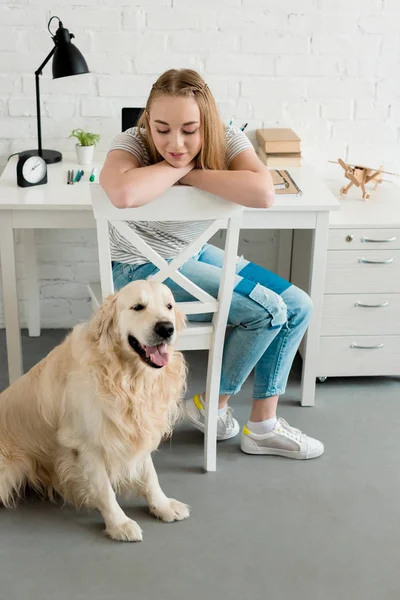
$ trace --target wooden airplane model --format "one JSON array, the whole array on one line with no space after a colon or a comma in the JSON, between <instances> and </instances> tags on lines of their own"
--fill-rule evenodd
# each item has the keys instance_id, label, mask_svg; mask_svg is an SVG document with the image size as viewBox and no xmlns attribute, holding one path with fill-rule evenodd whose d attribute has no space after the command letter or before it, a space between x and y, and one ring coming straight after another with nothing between
<instances>
[{"instance_id":1,"label":"wooden airplane model","mask_svg":"<svg viewBox=\"0 0 400 600\"><path fill-rule=\"evenodd\" d=\"M368 167L346 163L341 159L339 157L338 161L328 161L333 163L338 164L344 169L346 178L350 180L350 182L347 186L343 186L340 190L341 195L345 195L352 185L359 187L361 187L362 193L362 197L365 201L370 198L370 194L365 190L365 185L371 182L375 182L374 191L376 190L378 184L383 181L382 174L394 175L398 176L398 174L383 171L383 165L381 165L379 169L375 169Z\"/></svg>"}]
</instances>

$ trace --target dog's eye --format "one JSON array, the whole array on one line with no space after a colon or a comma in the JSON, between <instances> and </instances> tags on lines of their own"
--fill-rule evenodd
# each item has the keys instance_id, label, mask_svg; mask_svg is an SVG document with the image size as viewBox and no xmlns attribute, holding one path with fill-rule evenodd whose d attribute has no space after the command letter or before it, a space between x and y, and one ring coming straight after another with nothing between
<instances>
[{"instance_id":1,"label":"dog's eye","mask_svg":"<svg viewBox=\"0 0 400 600\"><path fill-rule=\"evenodd\" d=\"M132 307L132 309L136 311L140 311L144 310L145 306L141 304L138 304Z\"/></svg>"},{"instance_id":2,"label":"dog's eye","mask_svg":"<svg viewBox=\"0 0 400 600\"><path fill-rule=\"evenodd\" d=\"M173 308L171 304L168 304L167 307L169 310L173 310L171 309Z\"/></svg>"}]
</instances>

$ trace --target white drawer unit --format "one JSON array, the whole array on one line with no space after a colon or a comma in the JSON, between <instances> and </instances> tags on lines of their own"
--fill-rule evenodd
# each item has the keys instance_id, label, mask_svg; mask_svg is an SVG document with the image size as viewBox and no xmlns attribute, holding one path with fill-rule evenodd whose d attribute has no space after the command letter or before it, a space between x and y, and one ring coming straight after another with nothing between
<instances>
[{"instance_id":1,"label":"white drawer unit","mask_svg":"<svg viewBox=\"0 0 400 600\"><path fill-rule=\"evenodd\" d=\"M361 251L357 250L328 250L326 272L325 293L348 293L352 292L367 293L381 292L390 293L400 292L400 250L370 250Z\"/></svg>"},{"instance_id":2,"label":"white drawer unit","mask_svg":"<svg viewBox=\"0 0 400 600\"><path fill-rule=\"evenodd\" d=\"M387 335L375 336L354 336L321 336L318 363L318 371L322 377L333 376L355 376L398 375L400 360L400 336Z\"/></svg>"},{"instance_id":3,"label":"white drawer unit","mask_svg":"<svg viewBox=\"0 0 400 600\"><path fill-rule=\"evenodd\" d=\"M330 231L326 261L326 274L322 313L321 332L317 372L321 379L336 376L355 376L400 375L400 188L394 183L383 183L372 195L368 201L362 200L358 189L352 188L347 196L340 197L341 180L327 181L328 186L341 203L341 212L331 212ZM306 230L294 231L291 278L293 283L304 289L308 288L310 264L311 236Z\"/></svg>"},{"instance_id":4,"label":"white drawer unit","mask_svg":"<svg viewBox=\"0 0 400 600\"><path fill-rule=\"evenodd\" d=\"M362 335L400 335L400 294L324 294L321 330L321 336Z\"/></svg>"},{"instance_id":5,"label":"white drawer unit","mask_svg":"<svg viewBox=\"0 0 400 600\"><path fill-rule=\"evenodd\" d=\"M400 229L373 229L369 228L357 229L350 227L343 229L331 229L329 235L328 250L359 250L363 251L368 249L389 251L393 249L400 249Z\"/></svg>"}]
</instances>

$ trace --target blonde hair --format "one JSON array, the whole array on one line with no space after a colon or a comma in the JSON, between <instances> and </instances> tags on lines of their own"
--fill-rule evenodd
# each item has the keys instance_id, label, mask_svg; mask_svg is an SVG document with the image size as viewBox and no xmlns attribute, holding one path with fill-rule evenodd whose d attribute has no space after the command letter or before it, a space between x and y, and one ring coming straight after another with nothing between
<instances>
[{"instance_id":1,"label":"blonde hair","mask_svg":"<svg viewBox=\"0 0 400 600\"><path fill-rule=\"evenodd\" d=\"M156 148L151 133L148 117L153 100L164 95L194 97L199 107L203 141L201 149L195 160L195 168L222 170L227 168L225 143L224 126L220 118L215 100L208 86L196 71L188 69L170 69L161 75L152 87L144 110L138 121L138 133L149 149L151 161L155 163L164 160Z\"/></svg>"}]
</instances>

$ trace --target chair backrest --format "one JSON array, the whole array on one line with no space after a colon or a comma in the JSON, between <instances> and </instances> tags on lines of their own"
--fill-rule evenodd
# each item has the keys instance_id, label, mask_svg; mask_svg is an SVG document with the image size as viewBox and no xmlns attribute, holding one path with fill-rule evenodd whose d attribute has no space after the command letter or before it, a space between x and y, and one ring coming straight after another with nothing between
<instances>
[{"instance_id":1,"label":"chair backrest","mask_svg":"<svg viewBox=\"0 0 400 600\"><path fill-rule=\"evenodd\" d=\"M109 235L109 224L116 228L119 233L160 270L150 278L161 283L169 277L198 300L196 302L179 303L180 309L187 314L212 313L224 313L227 319L234 284L237 250L243 207L213 195L188 186L174 186L149 204L136 208L118 209L110 201L100 184L92 184L90 188L94 214L97 225L101 286L102 298L114 292ZM151 248L125 221L203 221L209 221L206 229L169 263ZM227 229L225 247L224 262L217 300L195 284L178 271L179 267L200 250L203 245L220 229Z\"/></svg>"},{"instance_id":2,"label":"chair backrest","mask_svg":"<svg viewBox=\"0 0 400 600\"><path fill-rule=\"evenodd\" d=\"M123 132L132 127L135 127L141 114L144 110L144 108L130 107L123 107L121 110L121 131Z\"/></svg>"}]
</instances>

